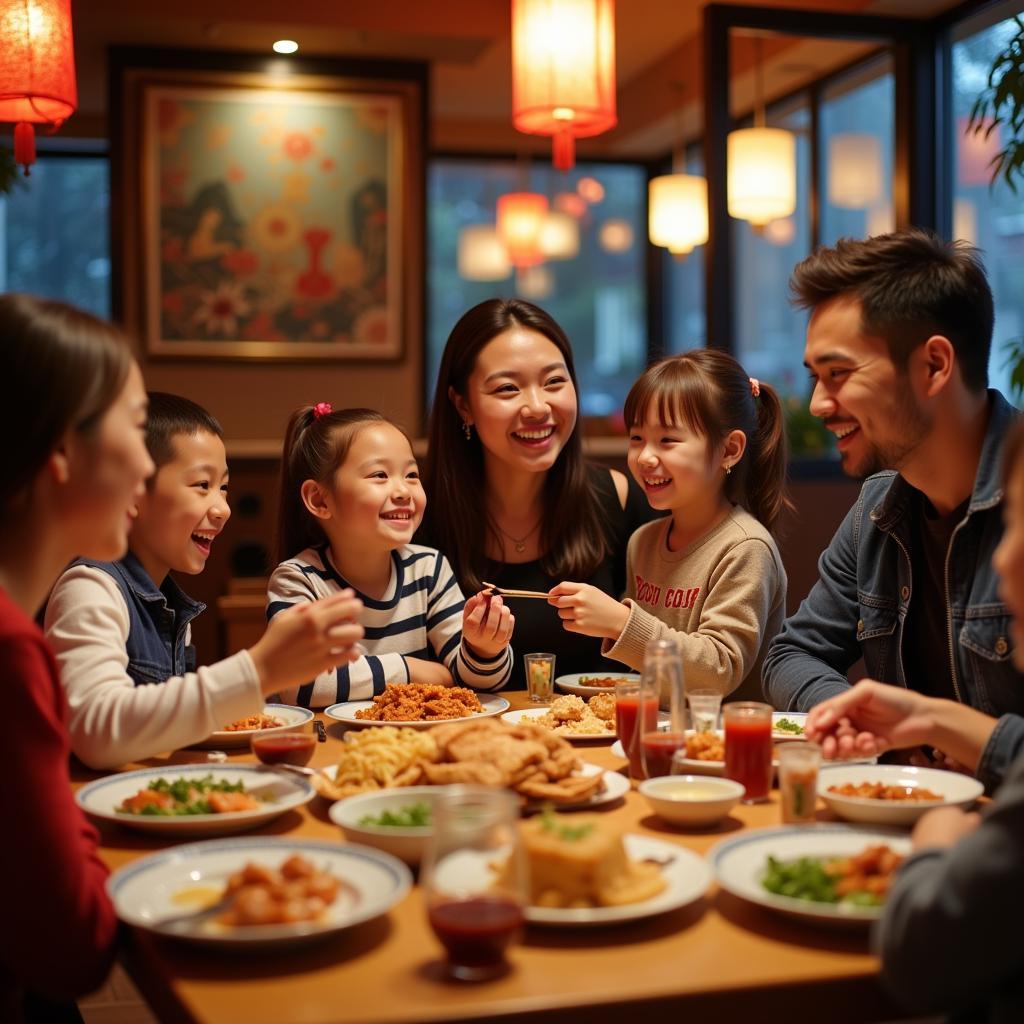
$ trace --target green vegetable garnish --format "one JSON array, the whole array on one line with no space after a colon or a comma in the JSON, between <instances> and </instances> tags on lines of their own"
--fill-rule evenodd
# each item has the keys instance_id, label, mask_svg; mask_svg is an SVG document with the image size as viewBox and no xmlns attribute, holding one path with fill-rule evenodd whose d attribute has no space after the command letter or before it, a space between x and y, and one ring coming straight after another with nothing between
<instances>
[{"instance_id":1,"label":"green vegetable garnish","mask_svg":"<svg viewBox=\"0 0 1024 1024\"><path fill-rule=\"evenodd\" d=\"M546 831L555 835L560 839L566 842L575 842L583 839L594 831L594 825L590 823L574 826L567 824L563 824L558 815L554 812L552 804L548 803L543 806L540 817L541 827Z\"/></svg>"},{"instance_id":2,"label":"green vegetable garnish","mask_svg":"<svg viewBox=\"0 0 1024 1024\"><path fill-rule=\"evenodd\" d=\"M377 815L366 815L359 820L360 826L397 827L429 827L432 822L432 805L427 802L419 802L401 808L395 811L385 810Z\"/></svg>"},{"instance_id":3,"label":"green vegetable garnish","mask_svg":"<svg viewBox=\"0 0 1024 1024\"><path fill-rule=\"evenodd\" d=\"M801 735L805 732L803 726L798 723L786 718L780 718L773 725L773 730L785 732L797 735Z\"/></svg>"},{"instance_id":4,"label":"green vegetable garnish","mask_svg":"<svg viewBox=\"0 0 1024 1024\"><path fill-rule=\"evenodd\" d=\"M174 802L169 808L150 804L135 810L123 805L116 808L116 813L133 814L139 816L185 816L209 814L215 813L208 800L203 799L203 795L215 792L229 792L245 793L245 786L243 782L215 781L212 775L194 778L181 777L171 780L159 777L149 783L145 789L169 795Z\"/></svg>"},{"instance_id":5,"label":"green vegetable garnish","mask_svg":"<svg viewBox=\"0 0 1024 1024\"><path fill-rule=\"evenodd\" d=\"M879 906L883 901L877 894L862 891L857 891L846 894L840 899L836 891L836 879L828 870L828 866L832 861L820 858L803 857L786 863L769 855L767 870L762 880L763 888L774 894L814 902L836 904L841 902L861 906Z\"/></svg>"}]
</instances>

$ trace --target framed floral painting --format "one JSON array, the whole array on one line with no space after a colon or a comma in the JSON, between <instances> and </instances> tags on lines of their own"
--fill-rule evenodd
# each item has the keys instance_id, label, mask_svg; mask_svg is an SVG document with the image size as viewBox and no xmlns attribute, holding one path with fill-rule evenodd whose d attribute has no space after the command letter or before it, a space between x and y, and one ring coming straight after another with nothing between
<instances>
[{"instance_id":1,"label":"framed floral painting","mask_svg":"<svg viewBox=\"0 0 1024 1024\"><path fill-rule=\"evenodd\" d=\"M292 73L285 77L240 71L125 69L125 307L133 307L149 355L277 360L396 359L422 332L418 293L422 272L422 158L418 83Z\"/></svg>"}]
</instances>

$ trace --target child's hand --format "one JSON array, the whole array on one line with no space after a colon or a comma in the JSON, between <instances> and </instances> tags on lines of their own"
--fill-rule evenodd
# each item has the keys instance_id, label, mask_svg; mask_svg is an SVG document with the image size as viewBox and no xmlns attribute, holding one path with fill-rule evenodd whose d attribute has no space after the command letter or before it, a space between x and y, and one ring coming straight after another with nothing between
<instances>
[{"instance_id":1,"label":"child's hand","mask_svg":"<svg viewBox=\"0 0 1024 1024\"><path fill-rule=\"evenodd\" d=\"M549 603L557 608L564 628L568 631L601 638L618 639L630 618L628 607L592 585L563 581L549 592Z\"/></svg>"},{"instance_id":2,"label":"child's hand","mask_svg":"<svg viewBox=\"0 0 1024 1024\"><path fill-rule=\"evenodd\" d=\"M462 637L464 641L476 655L485 658L495 658L507 647L513 631L515 620L509 609L498 595L491 596L488 591L482 591L466 600L463 612Z\"/></svg>"},{"instance_id":3,"label":"child's hand","mask_svg":"<svg viewBox=\"0 0 1024 1024\"><path fill-rule=\"evenodd\" d=\"M256 669L264 696L305 682L321 673L356 660L363 652L358 643L365 631L356 619L364 607L351 589L327 598L294 606L274 616L260 640L249 651Z\"/></svg>"},{"instance_id":4,"label":"child's hand","mask_svg":"<svg viewBox=\"0 0 1024 1024\"><path fill-rule=\"evenodd\" d=\"M451 674L445 665L440 663L411 657L405 659L409 670L411 683L430 685L452 686L454 682Z\"/></svg>"}]
</instances>

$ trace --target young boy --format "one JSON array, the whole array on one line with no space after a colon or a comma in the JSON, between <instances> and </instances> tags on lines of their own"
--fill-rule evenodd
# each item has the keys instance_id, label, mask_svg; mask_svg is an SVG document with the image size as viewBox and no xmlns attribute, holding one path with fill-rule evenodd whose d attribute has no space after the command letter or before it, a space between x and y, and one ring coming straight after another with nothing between
<instances>
[{"instance_id":1,"label":"young boy","mask_svg":"<svg viewBox=\"0 0 1024 1024\"><path fill-rule=\"evenodd\" d=\"M356 621L362 604L348 591L339 600L306 605L304 617L292 617L278 629L279 615L256 644L196 673L194 650L190 645L190 623L206 606L190 598L169 575L171 570L195 575L203 571L213 543L231 515L227 500L228 471L222 429L216 420L196 403L175 395L150 392L146 440L156 471L138 505L126 557L112 564L79 559L59 578L45 612L45 633L56 654L69 704L69 727L73 752L90 767L107 768L196 742L233 720L261 712L265 696L299 683L329 666L346 664L359 654L355 646L363 631Z\"/></svg>"}]
</instances>

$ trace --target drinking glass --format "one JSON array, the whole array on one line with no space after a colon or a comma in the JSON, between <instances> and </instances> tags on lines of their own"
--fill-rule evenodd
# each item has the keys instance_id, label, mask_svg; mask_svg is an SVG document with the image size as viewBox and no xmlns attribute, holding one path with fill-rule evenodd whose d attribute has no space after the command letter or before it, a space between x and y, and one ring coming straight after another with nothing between
<instances>
[{"instance_id":1,"label":"drinking glass","mask_svg":"<svg viewBox=\"0 0 1024 1024\"><path fill-rule=\"evenodd\" d=\"M524 919L523 910L529 897L527 867L519 833L519 807L516 795L507 790L481 786L445 786L435 803L433 835L425 852L420 875L430 925L447 952L447 971L453 978L476 981L494 977L507 972L506 950L520 935Z\"/></svg>"},{"instance_id":2,"label":"drinking glass","mask_svg":"<svg viewBox=\"0 0 1024 1024\"><path fill-rule=\"evenodd\" d=\"M779 782L783 823L802 823L815 821L818 776L821 760L821 748L816 744L809 742L795 742L782 745L778 748L779 767Z\"/></svg>"},{"instance_id":3,"label":"drinking glass","mask_svg":"<svg viewBox=\"0 0 1024 1024\"><path fill-rule=\"evenodd\" d=\"M523 656L525 667L528 697L531 702L542 703L550 703L553 697L553 687L555 675L555 665L556 655L547 653L530 653Z\"/></svg>"},{"instance_id":4,"label":"drinking glass","mask_svg":"<svg viewBox=\"0 0 1024 1024\"><path fill-rule=\"evenodd\" d=\"M640 680L626 679L614 683L614 689L616 704L616 733L626 755L629 759L629 775L631 779L640 780L644 779L640 748L637 739L638 730L637 725L640 706ZM648 701L644 706L644 731L657 729L658 707L656 702Z\"/></svg>"},{"instance_id":5,"label":"drinking glass","mask_svg":"<svg viewBox=\"0 0 1024 1024\"><path fill-rule=\"evenodd\" d=\"M718 728L719 715L722 703L722 693L712 689L695 689L687 691L686 697L689 704L691 728L697 733L712 732Z\"/></svg>"},{"instance_id":6,"label":"drinking glass","mask_svg":"<svg viewBox=\"0 0 1024 1024\"><path fill-rule=\"evenodd\" d=\"M668 730L658 731L657 720L652 726L638 718L637 727L644 778L670 775L673 754L685 746L685 705L682 663L678 645L673 638L651 640L646 647L641 684L640 701L643 706L666 707L669 714Z\"/></svg>"},{"instance_id":7,"label":"drinking glass","mask_svg":"<svg viewBox=\"0 0 1024 1024\"><path fill-rule=\"evenodd\" d=\"M722 707L725 732L725 776L745 785L746 791L743 803L759 802L766 799L770 790L773 770L772 760L773 750L771 730L773 709L771 705L758 702L731 702Z\"/></svg>"}]
</instances>

